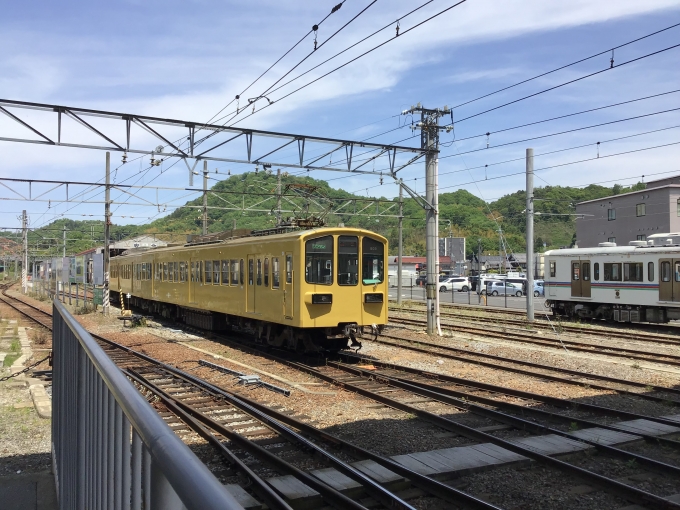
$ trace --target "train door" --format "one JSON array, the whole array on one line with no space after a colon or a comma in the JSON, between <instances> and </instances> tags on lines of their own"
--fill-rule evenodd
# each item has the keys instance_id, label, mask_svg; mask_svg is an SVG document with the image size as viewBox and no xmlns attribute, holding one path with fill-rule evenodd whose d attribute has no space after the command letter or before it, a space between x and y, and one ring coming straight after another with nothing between
<instances>
[{"instance_id":1,"label":"train door","mask_svg":"<svg viewBox=\"0 0 680 510\"><path fill-rule=\"evenodd\" d=\"M591 265L590 261L581 260L581 297L591 297Z\"/></svg>"},{"instance_id":2,"label":"train door","mask_svg":"<svg viewBox=\"0 0 680 510\"><path fill-rule=\"evenodd\" d=\"M571 297L582 297L581 272L581 265L579 260L571 260Z\"/></svg>"},{"instance_id":3,"label":"train door","mask_svg":"<svg viewBox=\"0 0 680 510\"><path fill-rule=\"evenodd\" d=\"M294 315L294 292L293 281L294 277L293 264L293 254L289 252L285 254L285 276L283 281L284 297L284 315L286 319L292 319Z\"/></svg>"},{"instance_id":4,"label":"train door","mask_svg":"<svg viewBox=\"0 0 680 510\"><path fill-rule=\"evenodd\" d=\"M680 301L680 259L661 259L659 262L660 273L659 278L659 301Z\"/></svg>"},{"instance_id":5,"label":"train door","mask_svg":"<svg viewBox=\"0 0 680 510\"><path fill-rule=\"evenodd\" d=\"M253 313L255 310L255 283L254 279L255 257L254 255L247 255L247 270L246 295L247 293L246 302L246 312Z\"/></svg>"}]
</instances>

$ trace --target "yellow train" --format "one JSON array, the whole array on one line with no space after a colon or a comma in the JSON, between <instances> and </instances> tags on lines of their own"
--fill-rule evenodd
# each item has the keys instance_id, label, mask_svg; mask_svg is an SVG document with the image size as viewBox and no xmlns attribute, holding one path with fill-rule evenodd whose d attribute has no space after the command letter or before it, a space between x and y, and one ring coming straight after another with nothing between
<instances>
[{"instance_id":1,"label":"yellow train","mask_svg":"<svg viewBox=\"0 0 680 510\"><path fill-rule=\"evenodd\" d=\"M298 351L338 350L349 346L361 346L355 336L367 326L377 333L387 322L388 287L386 275L387 239L367 230L339 227L307 230L148 250L111 258L110 288L114 298L129 295L129 304L203 329L244 331L254 336L257 342Z\"/></svg>"}]
</instances>

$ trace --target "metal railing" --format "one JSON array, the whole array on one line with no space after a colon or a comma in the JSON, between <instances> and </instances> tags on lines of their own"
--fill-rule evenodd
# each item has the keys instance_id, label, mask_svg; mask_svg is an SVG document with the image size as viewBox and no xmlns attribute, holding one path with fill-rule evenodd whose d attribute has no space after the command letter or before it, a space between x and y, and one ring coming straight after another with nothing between
<instances>
[{"instance_id":1,"label":"metal railing","mask_svg":"<svg viewBox=\"0 0 680 510\"><path fill-rule=\"evenodd\" d=\"M52 431L54 471L60 510L104 509L127 510L170 510L243 509L207 468L175 434L95 341L58 301L53 301L53 412Z\"/></svg>"}]
</instances>

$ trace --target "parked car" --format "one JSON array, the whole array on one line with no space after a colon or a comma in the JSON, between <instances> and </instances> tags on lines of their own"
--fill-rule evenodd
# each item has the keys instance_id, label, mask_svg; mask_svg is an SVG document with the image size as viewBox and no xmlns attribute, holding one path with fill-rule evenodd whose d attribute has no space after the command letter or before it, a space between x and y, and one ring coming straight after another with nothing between
<instances>
[{"instance_id":1,"label":"parked car","mask_svg":"<svg viewBox=\"0 0 680 510\"><path fill-rule=\"evenodd\" d=\"M513 283L502 281L487 281L486 286L482 291L482 294L488 294L493 296L504 295L513 295L519 297L523 296L523 293L521 285Z\"/></svg>"},{"instance_id":2,"label":"parked car","mask_svg":"<svg viewBox=\"0 0 680 510\"><path fill-rule=\"evenodd\" d=\"M470 288L470 283L468 279L469 278L457 276L455 277L447 277L439 282L439 292L446 292L454 290L460 292L468 292Z\"/></svg>"},{"instance_id":3,"label":"parked car","mask_svg":"<svg viewBox=\"0 0 680 510\"><path fill-rule=\"evenodd\" d=\"M535 280L534 283L534 292L533 290L534 297L544 296L544 281L542 280Z\"/></svg>"}]
</instances>

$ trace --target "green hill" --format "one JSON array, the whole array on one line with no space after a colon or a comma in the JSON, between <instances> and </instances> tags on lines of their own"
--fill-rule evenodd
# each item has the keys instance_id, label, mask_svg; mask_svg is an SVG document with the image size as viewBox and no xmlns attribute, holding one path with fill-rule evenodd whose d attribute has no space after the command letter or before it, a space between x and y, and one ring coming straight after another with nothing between
<instances>
[{"instance_id":1,"label":"green hill","mask_svg":"<svg viewBox=\"0 0 680 510\"><path fill-rule=\"evenodd\" d=\"M389 239L391 253L396 253L398 236L397 219L397 200L382 198L377 205L374 197L359 196L332 187L325 181L282 174L282 217L311 215L323 217L328 225L356 226L378 232ZM463 189L454 192L440 194L440 236L466 236L469 254L476 246L479 238L485 252L498 253L500 227L504 235L508 251L525 252L525 193L522 189L506 195L494 202L487 203ZM231 177L215 184L208 195L208 232L216 232L233 229L265 229L276 225L277 202L276 198L277 178L274 174L252 172ZM535 210L537 214L535 223L536 247L538 251L572 244L575 234L575 203L643 188L643 183L627 188L617 185L610 188L593 185L583 188L548 186L535 189ZM93 220L78 221L61 219L29 233L29 250L41 256L61 256L63 249L63 228L67 229L67 254L74 254L102 244L104 222ZM184 242L186 234L200 234L202 224L202 197L187 203L170 214L145 225L111 225L112 239L116 240L144 233L155 233L159 238L173 242ZM425 255L424 211L412 198L404 200L404 254ZM18 233L0 232L0 238L21 241ZM330 207L338 213L327 213Z\"/></svg>"}]
</instances>

